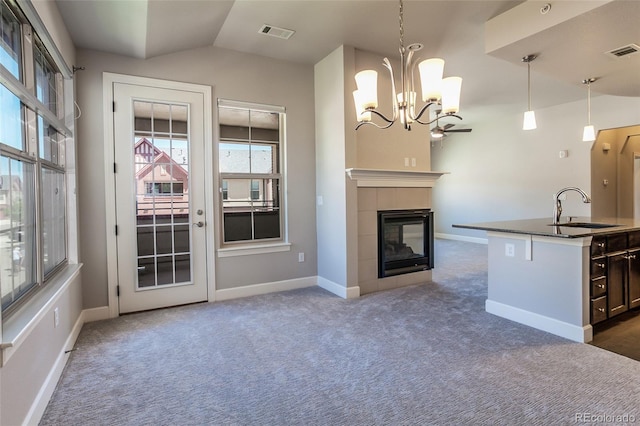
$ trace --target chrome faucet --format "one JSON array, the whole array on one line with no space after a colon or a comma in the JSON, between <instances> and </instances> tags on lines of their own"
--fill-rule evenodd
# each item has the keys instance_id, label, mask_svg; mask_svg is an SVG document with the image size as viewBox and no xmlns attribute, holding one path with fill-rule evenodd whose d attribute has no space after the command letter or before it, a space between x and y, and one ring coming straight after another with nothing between
<instances>
[{"instance_id":1,"label":"chrome faucet","mask_svg":"<svg viewBox=\"0 0 640 426\"><path fill-rule=\"evenodd\" d=\"M582 197L584 203L591 203L591 199L589 195L581 189L576 187L567 187L560 190L555 194L554 198L555 204L554 202L553 219L553 224L560 224L560 218L562 211L562 206L560 198L561 194L567 191L575 191L579 193Z\"/></svg>"}]
</instances>

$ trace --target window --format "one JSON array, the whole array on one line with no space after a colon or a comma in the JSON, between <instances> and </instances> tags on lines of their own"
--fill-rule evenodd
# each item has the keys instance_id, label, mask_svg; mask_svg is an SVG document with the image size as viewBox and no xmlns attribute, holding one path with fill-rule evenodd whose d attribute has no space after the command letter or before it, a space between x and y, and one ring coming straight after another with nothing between
<instances>
[{"instance_id":1,"label":"window","mask_svg":"<svg viewBox=\"0 0 640 426\"><path fill-rule=\"evenodd\" d=\"M19 9L11 2L0 0L0 67L14 76L19 83L11 82L0 84L0 249L10 254L0 260L0 290L2 318L14 311L16 306L45 285L67 262L67 213L65 155L66 136L70 134L61 118L64 114L62 76L48 52ZM25 34L33 34L34 45L24 41L22 27Z\"/></svg>"},{"instance_id":2,"label":"window","mask_svg":"<svg viewBox=\"0 0 640 426\"><path fill-rule=\"evenodd\" d=\"M227 200L228 198L228 181L223 181L222 184L222 198L223 200Z\"/></svg>"},{"instance_id":3,"label":"window","mask_svg":"<svg viewBox=\"0 0 640 426\"><path fill-rule=\"evenodd\" d=\"M37 37L34 49L35 78L36 88L36 93L37 99L41 101L52 113L57 113L57 101L58 97L57 78L58 74L53 65L53 61L49 57L41 41Z\"/></svg>"},{"instance_id":4,"label":"window","mask_svg":"<svg viewBox=\"0 0 640 426\"><path fill-rule=\"evenodd\" d=\"M252 180L251 183L251 200L255 201L260 199L260 181L258 180Z\"/></svg>"},{"instance_id":5,"label":"window","mask_svg":"<svg viewBox=\"0 0 640 426\"><path fill-rule=\"evenodd\" d=\"M179 182L145 182L146 194L148 196L160 196L164 195L168 196L177 195L183 195L183 183Z\"/></svg>"},{"instance_id":6,"label":"window","mask_svg":"<svg viewBox=\"0 0 640 426\"><path fill-rule=\"evenodd\" d=\"M0 45L3 49L0 49L0 64L12 74L16 79L21 80L21 45L20 22L15 15L7 6L3 1L0 5Z\"/></svg>"},{"instance_id":7,"label":"window","mask_svg":"<svg viewBox=\"0 0 640 426\"><path fill-rule=\"evenodd\" d=\"M218 151L222 201L223 243L253 242L267 240L281 240L283 235L282 200L282 191L283 177L281 172L284 108L230 101L219 100L220 141Z\"/></svg>"}]
</instances>

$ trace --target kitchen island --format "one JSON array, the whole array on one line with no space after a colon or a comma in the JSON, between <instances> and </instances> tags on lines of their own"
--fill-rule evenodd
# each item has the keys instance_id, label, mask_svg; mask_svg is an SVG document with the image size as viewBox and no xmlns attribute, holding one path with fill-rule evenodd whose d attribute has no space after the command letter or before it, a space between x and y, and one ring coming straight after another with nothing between
<instances>
[{"instance_id":1,"label":"kitchen island","mask_svg":"<svg viewBox=\"0 0 640 426\"><path fill-rule=\"evenodd\" d=\"M600 268L606 272L608 258L606 254L608 241L611 248L630 260L629 244L637 244L640 251L640 222L630 219L569 217L554 226L551 218L519 220L453 225L455 227L487 231L488 241L488 296L485 306L487 312L579 342L590 342L593 337L593 324L615 315L608 311L607 303L611 304L619 298L617 294L613 294L613 282L611 288L611 294L607 295L607 283L593 273L593 268ZM628 305L629 293L629 277L634 277L627 273L623 299ZM595 283L605 287L602 294L594 293ZM593 260L598 251L602 251L602 261ZM640 267L640 252L638 258L634 268ZM614 246L624 239L625 246Z\"/></svg>"}]
</instances>

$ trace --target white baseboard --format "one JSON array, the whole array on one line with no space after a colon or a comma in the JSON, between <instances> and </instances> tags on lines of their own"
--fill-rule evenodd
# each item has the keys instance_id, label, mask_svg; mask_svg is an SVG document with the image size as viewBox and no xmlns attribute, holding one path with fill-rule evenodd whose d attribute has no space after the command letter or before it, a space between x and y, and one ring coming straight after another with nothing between
<instances>
[{"instance_id":1,"label":"white baseboard","mask_svg":"<svg viewBox=\"0 0 640 426\"><path fill-rule=\"evenodd\" d=\"M487 312L528 326L566 338L570 340L582 343L590 342L593 338L593 330L591 325L581 326L571 324L538 314L520 309L491 300L487 300L485 304L485 308Z\"/></svg>"},{"instance_id":2,"label":"white baseboard","mask_svg":"<svg viewBox=\"0 0 640 426\"><path fill-rule=\"evenodd\" d=\"M220 301L238 298L265 294L302 288L311 287L316 285L316 276L295 279L264 283L228 289L215 290L215 301Z\"/></svg>"},{"instance_id":3,"label":"white baseboard","mask_svg":"<svg viewBox=\"0 0 640 426\"><path fill-rule=\"evenodd\" d=\"M101 307L94 308L82 310L83 323L93 322L96 321L105 320L110 318L110 312L108 306Z\"/></svg>"},{"instance_id":4,"label":"white baseboard","mask_svg":"<svg viewBox=\"0 0 640 426\"><path fill-rule=\"evenodd\" d=\"M468 242L476 243L481 244L488 244L488 239L486 238L472 237L453 234L435 233L434 236L436 238L452 240Z\"/></svg>"},{"instance_id":5,"label":"white baseboard","mask_svg":"<svg viewBox=\"0 0 640 426\"><path fill-rule=\"evenodd\" d=\"M84 310L79 316L72 329L62 349L52 367L25 418L24 425L38 424L41 419L60 378L69 356L68 351L73 348L84 323Z\"/></svg>"},{"instance_id":6,"label":"white baseboard","mask_svg":"<svg viewBox=\"0 0 640 426\"><path fill-rule=\"evenodd\" d=\"M345 299L349 299L356 298L360 297L360 290L359 286L349 287L345 287L327 279L319 276L317 278L317 285L322 288L336 295Z\"/></svg>"}]
</instances>

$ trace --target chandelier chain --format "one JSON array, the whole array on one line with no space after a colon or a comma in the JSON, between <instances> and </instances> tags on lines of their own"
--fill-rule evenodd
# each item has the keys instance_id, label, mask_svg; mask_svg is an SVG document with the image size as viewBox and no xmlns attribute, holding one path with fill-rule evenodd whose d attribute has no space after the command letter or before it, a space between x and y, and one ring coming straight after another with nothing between
<instances>
[{"instance_id":1,"label":"chandelier chain","mask_svg":"<svg viewBox=\"0 0 640 426\"><path fill-rule=\"evenodd\" d=\"M403 11L403 1L401 0L399 2L399 17L400 37L400 51L403 52L404 50L404 32Z\"/></svg>"}]
</instances>

